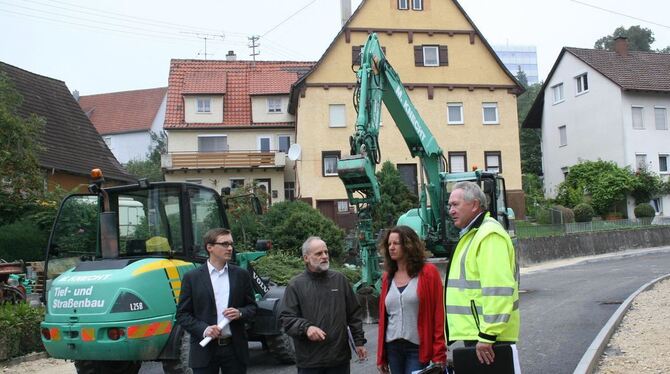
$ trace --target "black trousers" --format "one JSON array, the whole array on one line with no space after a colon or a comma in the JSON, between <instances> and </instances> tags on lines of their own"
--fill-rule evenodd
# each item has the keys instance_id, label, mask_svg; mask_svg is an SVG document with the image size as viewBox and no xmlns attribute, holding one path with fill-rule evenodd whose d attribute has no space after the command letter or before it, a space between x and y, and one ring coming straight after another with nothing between
<instances>
[{"instance_id":1,"label":"black trousers","mask_svg":"<svg viewBox=\"0 0 670 374\"><path fill-rule=\"evenodd\" d=\"M346 362L348 363L337 366L331 367L305 368L297 368L297 373L300 374L350 374L350 362Z\"/></svg>"},{"instance_id":2,"label":"black trousers","mask_svg":"<svg viewBox=\"0 0 670 374\"><path fill-rule=\"evenodd\" d=\"M246 374L247 365L239 360L236 356L233 343L225 346L217 346L215 355L212 358L208 366L201 368L193 368L193 374L219 374L219 370L224 374ZM211 343L216 345L216 340Z\"/></svg>"}]
</instances>

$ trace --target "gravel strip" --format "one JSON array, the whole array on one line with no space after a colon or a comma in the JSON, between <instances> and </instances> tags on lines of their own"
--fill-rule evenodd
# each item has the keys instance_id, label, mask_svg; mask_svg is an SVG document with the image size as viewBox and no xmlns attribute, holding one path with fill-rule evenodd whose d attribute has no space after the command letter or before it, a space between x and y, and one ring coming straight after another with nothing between
<instances>
[{"instance_id":1,"label":"gravel strip","mask_svg":"<svg viewBox=\"0 0 670 374\"><path fill-rule=\"evenodd\" d=\"M612 336L601 358L595 373L606 374L651 373L657 374L670 373L670 346L663 337L667 323L670 319L670 278L656 284L650 289L639 294L634 300L630 308L627 312L617 330Z\"/></svg>"}]
</instances>

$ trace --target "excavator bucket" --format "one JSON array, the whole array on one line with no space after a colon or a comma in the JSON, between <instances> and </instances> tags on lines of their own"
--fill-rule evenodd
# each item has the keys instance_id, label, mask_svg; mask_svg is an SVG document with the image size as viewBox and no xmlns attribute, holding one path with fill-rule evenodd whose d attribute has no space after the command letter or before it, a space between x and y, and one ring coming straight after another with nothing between
<instances>
[{"instance_id":1,"label":"excavator bucket","mask_svg":"<svg viewBox=\"0 0 670 374\"><path fill-rule=\"evenodd\" d=\"M378 202L380 199L380 193L376 178L374 171L375 167L371 164L370 160L362 155L354 155L343 158L339 160L337 165L338 169L338 175L344 184L350 203L354 204L359 203L367 203ZM353 195L358 192L361 195Z\"/></svg>"}]
</instances>

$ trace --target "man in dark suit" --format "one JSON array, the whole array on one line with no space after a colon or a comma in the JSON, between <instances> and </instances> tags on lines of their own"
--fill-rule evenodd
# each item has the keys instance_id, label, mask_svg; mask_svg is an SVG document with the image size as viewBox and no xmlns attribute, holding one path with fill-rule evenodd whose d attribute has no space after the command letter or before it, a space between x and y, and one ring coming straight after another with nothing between
<instances>
[{"instance_id":1,"label":"man in dark suit","mask_svg":"<svg viewBox=\"0 0 670 374\"><path fill-rule=\"evenodd\" d=\"M194 374L217 374L221 368L222 373L245 373L249 357L247 336L245 331L244 322L253 318L257 309L250 277L247 271L230 263L233 252L233 239L230 230L220 228L210 230L205 234L203 242L210 256L206 263L184 275L176 317L177 322L191 334L189 366L193 369ZM206 337L212 337L212 341L203 348L198 343ZM229 324L222 329L217 325L223 321L224 317L230 320Z\"/></svg>"}]
</instances>

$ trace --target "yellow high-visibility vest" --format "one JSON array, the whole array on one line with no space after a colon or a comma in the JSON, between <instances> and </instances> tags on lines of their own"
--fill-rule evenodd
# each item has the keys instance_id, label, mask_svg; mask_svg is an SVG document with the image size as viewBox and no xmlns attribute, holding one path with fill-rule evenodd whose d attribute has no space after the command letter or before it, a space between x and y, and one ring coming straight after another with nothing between
<instances>
[{"instance_id":1,"label":"yellow high-visibility vest","mask_svg":"<svg viewBox=\"0 0 670 374\"><path fill-rule=\"evenodd\" d=\"M520 324L518 286L519 274L515 251L511 239L501 224L486 213L476 219L469 231L461 238L455 250L450 267L445 299L449 341L464 340L474 340L490 343L498 341L518 341Z\"/></svg>"}]
</instances>

